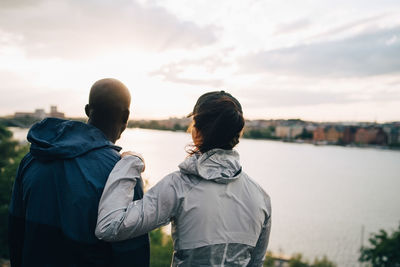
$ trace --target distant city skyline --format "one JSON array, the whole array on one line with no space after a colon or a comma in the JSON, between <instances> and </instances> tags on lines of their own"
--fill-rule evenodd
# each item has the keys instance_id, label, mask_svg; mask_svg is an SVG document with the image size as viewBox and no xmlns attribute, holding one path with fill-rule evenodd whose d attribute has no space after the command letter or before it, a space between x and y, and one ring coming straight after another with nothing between
<instances>
[{"instance_id":1,"label":"distant city skyline","mask_svg":"<svg viewBox=\"0 0 400 267\"><path fill-rule=\"evenodd\" d=\"M12 114L0 115L0 118L20 118L27 117L39 119L43 119L47 117L53 117L69 119L87 119L87 115L79 116L70 116L64 113L60 110L58 110L58 107L54 105L49 105L49 111L51 112L46 113L46 108L36 108L33 110L20 110L16 111ZM400 120L384 121L351 121L347 120L341 121L340 120L334 121L329 121L307 120L298 117L280 118L264 118L260 117L250 118L246 117L245 119L252 122L265 121L296 121L300 121L312 123L320 123L330 125L334 125L337 123L341 125L369 125L391 123L400 123ZM134 117L130 116L129 121L158 121L191 120L185 115L177 116L173 116L153 118L148 118Z\"/></svg>"},{"instance_id":2,"label":"distant city skyline","mask_svg":"<svg viewBox=\"0 0 400 267\"><path fill-rule=\"evenodd\" d=\"M398 0L346 1L311 0L307 1L238 0L204 1L196 0L185 2L166 0L119 0L115 1L41 0L5 0L0 3L0 116L12 115L18 111L30 112L54 105L68 117L85 117L84 110L90 87L96 80L107 77L117 78L127 85L132 94L131 119L159 119L184 116L190 112L199 96L207 91L224 90L233 94L242 103L245 117L249 119L282 119L297 118L313 121L400 121L400 7Z\"/></svg>"}]
</instances>

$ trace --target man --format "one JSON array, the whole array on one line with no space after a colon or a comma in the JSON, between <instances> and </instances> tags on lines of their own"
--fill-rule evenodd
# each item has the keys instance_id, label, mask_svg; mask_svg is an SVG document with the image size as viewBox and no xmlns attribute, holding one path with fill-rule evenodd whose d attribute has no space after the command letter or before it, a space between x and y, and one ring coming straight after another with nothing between
<instances>
[{"instance_id":1,"label":"man","mask_svg":"<svg viewBox=\"0 0 400 267\"><path fill-rule=\"evenodd\" d=\"M149 242L147 234L131 240L109 244L99 240L94 235L97 217L98 203L108 176L113 167L120 158L119 152L121 148L114 145L126 127L129 115L130 93L124 84L114 79L103 79L96 82L90 90L89 103L84 109L89 119L87 124L79 122L48 118L34 125L28 133L28 140L31 144L30 151L21 162L17 173L10 206L9 225L9 236L10 258L12 266L149 266ZM143 197L142 184L135 187L135 199Z\"/></svg>"}]
</instances>

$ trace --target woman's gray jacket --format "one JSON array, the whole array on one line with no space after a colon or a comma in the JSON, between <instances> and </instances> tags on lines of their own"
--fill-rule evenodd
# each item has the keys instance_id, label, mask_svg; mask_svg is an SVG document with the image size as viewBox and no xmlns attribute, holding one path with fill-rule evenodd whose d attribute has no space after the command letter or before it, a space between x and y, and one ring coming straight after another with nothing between
<instances>
[{"instance_id":1,"label":"woman's gray jacket","mask_svg":"<svg viewBox=\"0 0 400 267\"><path fill-rule=\"evenodd\" d=\"M174 243L174 252L172 266L262 266L268 243L271 224L271 209L270 198L260 186L242 171L238 153L234 150L213 149L203 154L189 157L179 165L179 170L166 176L148 191L141 200L132 201L135 183L137 179L141 179L141 172L144 166L140 158L133 156L124 157L116 165L110 175L100 200L96 233L97 238L109 241L118 241L135 237L172 222L172 236Z\"/></svg>"}]
</instances>

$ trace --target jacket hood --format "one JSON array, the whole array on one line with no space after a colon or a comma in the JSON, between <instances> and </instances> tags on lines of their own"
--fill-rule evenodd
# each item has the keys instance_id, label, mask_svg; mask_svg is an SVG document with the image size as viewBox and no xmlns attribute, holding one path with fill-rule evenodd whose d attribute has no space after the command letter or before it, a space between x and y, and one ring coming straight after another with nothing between
<instances>
[{"instance_id":1,"label":"jacket hood","mask_svg":"<svg viewBox=\"0 0 400 267\"><path fill-rule=\"evenodd\" d=\"M218 183L228 183L232 181L236 180L241 172L241 167L239 159L239 155L237 151L233 150L214 149L202 154L195 154L188 158L183 162L179 166L181 172L192 175L195 175L203 179L208 180L212 180Z\"/></svg>"},{"instance_id":2,"label":"jacket hood","mask_svg":"<svg viewBox=\"0 0 400 267\"><path fill-rule=\"evenodd\" d=\"M120 152L121 148L115 145L107 139L101 130L91 125L76 121L71 121L54 118L48 118L36 124L29 130L27 138L31 145L30 151L32 156L40 160L48 160L73 158L95 149L106 147L111 147Z\"/></svg>"}]
</instances>

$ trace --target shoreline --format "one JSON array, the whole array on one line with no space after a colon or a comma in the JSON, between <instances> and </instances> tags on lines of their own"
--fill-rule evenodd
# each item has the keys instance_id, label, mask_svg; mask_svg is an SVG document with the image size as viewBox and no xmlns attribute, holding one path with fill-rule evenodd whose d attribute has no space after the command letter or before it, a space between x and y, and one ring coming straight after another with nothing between
<instances>
[{"instance_id":1,"label":"shoreline","mask_svg":"<svg viewBox=\"0 0 400 267\"><path fill-rule=\"evenodd\" d=\"M342 147L350 148L373 149L381 150L396 151L400 151L400 147L381 146L377 145L357 144L347 144L347 145L331 143L327 142L315 142L311 140L299 140L301 139L294 140L274 138L257 138L251 137L243 136L240 138L248 140L253 140L270 141L286 143L301 144L305 144L317 146L321 146ZM183 130L167 129L150 128L138 127L127 127L127 129L137 129L154 130L158 131L179 132L184 133L187 132Z\"/></svg>"},{"instance_id":2,"label":"shoreline","mask_svg":"<svg viewBox=\"0 0 400 267\"><path fill-rule=\"evenodd\" d=\"M357 144L352 143L344 145L345 144L339 144L331 143L324 141L317 141L317 142L310 140L295 139L295 140L275 138L267 138L257 137L257 138L246 136L242 136L242 139L251 140L272 141L277 142L297 144L304 144L317 146L324 147L339 147L350 148L371 149L387 151L400 151L400 146L381 146L377 145ZM139 127L127 127L127 129L138 129L151 130L160 131L177 132L186 133L186 131L179 129L180 130L174 129L165 128L159 129L161 128ZM30 127L24 127L10 126L6 128L24 129L28 130ZM23 143L27 140L18 140Z\"/></svg>"}]
</instances>

